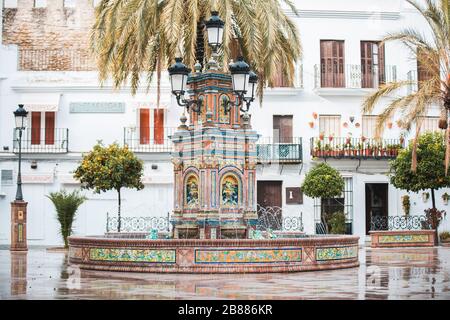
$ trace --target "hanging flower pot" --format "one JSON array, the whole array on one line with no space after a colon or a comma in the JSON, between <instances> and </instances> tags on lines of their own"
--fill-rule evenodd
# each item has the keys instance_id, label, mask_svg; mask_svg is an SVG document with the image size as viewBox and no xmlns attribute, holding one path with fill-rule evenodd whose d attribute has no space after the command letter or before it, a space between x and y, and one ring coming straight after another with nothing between
<instances>
[{"instance_id":1,"label":"hanging flower pot","mask_svg":"<svg viewBox=\"0 0 450 320\"><path fill-rule=\"evenodd\" d=\"M310 127L310 128L314 128L314 122L310 122L308 123Z\"/></svg>"},{"instance_id":2,"label":"hanging flower pot","mask_svg":"<svg viewBox=\"0 0 450 320\"><path fill-rule=\"evenodd\" d=\"M357 128L361 127L360 126L360 123L356 123L355 126Z\"/></svg>"},{"instance_id":3,"label":"hanging flower pot","mask_svg":"<svg viewBox=\"0 0 450 320\"><path fill-rule=\"evenodd\" d=\"M344 128L348 128L348 123L346 122L344 122L343 125Z\"/></svg>"},{"instance_id":4,"label":"hanging flower pot","mask_svg":"<svg viewBox=\"0 0 450 320\"><path fill-rule=\"evenodd\" d=\"M312 112L314 113L312 114L314 119L316 120L318 118L318 114L316 112Z\"/></svg>"},{"instance_id":5,"label":"hanging flower pot","mask_svg":"<svg viewBox=\"0 0 450 320\"><path fill-rule=\"evenodd\" d=\"M449 199L450 199L450 195L448 193L444 193L442 196L443 201L444 205L448 205Z\"/></svg>"},{"instance_id":6,"label":"hanging flower pot","mask_svg":"<svg viewBox=\"0 0 450 320\"><path fill-rule=\"evenodd\" d=\"M422 195L422 199L425 204L429 199L430 195L428 192L423 192Z\"/></svg>"},{"instance_id":7,"label":"hanging flower pot","mask_svg":"<svg viewBox=\"0 0 450 320\"><path fill-rule=\"evenodd\" d=\"M388 122L387 125L388 129L392 129L393 125L393 123L392 122Z\"/></svg>"}]
</instances>

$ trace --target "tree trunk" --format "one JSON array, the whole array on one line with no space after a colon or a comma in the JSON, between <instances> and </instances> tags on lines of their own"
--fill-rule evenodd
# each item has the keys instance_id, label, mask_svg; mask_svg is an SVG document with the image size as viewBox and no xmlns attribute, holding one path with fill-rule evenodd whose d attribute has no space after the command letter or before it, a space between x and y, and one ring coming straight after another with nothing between
<instances>
[{"instance_id":1,"label":"tree trunk","mask_svg":"<svg viewBox=\"0 0 450 320\"><path fill-rule=\"evenodd\" d=\"M435 196L434 189L431 189L432 203L433 210L434 209L436 209Z\"/></svg>"},{"instance_id":2,"label":"tree trunk","mask_svg":"<svg viewBox=\"0 0 450 320\"><path fill-rule=\"evenodd\" d=\"M121 193L120 189L117 190L118 194L118 231L120 234L121 230Z\"/></svg>"}]
</instances>

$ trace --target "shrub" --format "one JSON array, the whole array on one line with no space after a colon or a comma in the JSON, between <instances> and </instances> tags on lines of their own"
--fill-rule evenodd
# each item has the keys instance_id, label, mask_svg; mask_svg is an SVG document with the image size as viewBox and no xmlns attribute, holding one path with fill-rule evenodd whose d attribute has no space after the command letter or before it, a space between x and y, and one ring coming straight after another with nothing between
<instances>
[{"instance_id":1,"label":"shrub","mask_svg":"<svg viewBox=\"0 0 450 320\"><path fill-rule=\"evenodd\" d=\"M308 172L302 185L302 189L304 194L310 197L315 198L331 198L336 197L341 195L344 190L345 185L344 180L338 171L327 164L323 163L318 165L312 169Z\"/></svg>"},{"instance_id":2,"label":"shrub","mask_svg":"<svg viewBox=\"0 0 450 320\"><path fill-rule=\"evenodd\" d=\"M332 234L345 234L346 230L346 226L345 222L346 218L344 213L342 212L336 212L331 215L331 217L328 221L329 227L331 229L330 232Z\"/></svg>"},{"instance_id":3,"label":"shrub","mask_svg":"<svg viewBox=\"0 0 450 320\"><path fill-rule=\"evenodd\" d=\"M78 190L69 193L65 190L61 190L63 191L50 193L47 197L51 200L55 207L57 214L57 219L60 225L60 232L63 238L65 248L68 248L68 238L72 233L72 227L76 212L81 204L86 200L86 197L82 196Z\"/></svg>"},{"instance_id":4,"label":"shrub","mask_svg":"<svg viewBox=\"0 0 450 320\"><path fill-rule=\"evenodd\" d=\"M444 232L441 232L439 236L440 236L441 241L443 241L450 240L450 232L446 231L442 231Z\"/></svg>"}]
</instances>

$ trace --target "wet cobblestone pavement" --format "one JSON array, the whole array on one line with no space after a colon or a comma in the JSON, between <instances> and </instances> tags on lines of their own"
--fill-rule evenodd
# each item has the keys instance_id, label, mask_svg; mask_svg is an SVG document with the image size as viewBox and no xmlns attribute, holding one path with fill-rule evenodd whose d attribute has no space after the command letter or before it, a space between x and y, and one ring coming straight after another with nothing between
<instances>
[{"instance_id":1,"label":"wet cobblestone pavement","mask_svg":"<svg viewBox=\"0 0 450 320\"><path fill-rule=\"evenodd\" d=\"M279 274L213 275L116 273L81 271L68 265L66 254L61 252L50 252L44 249L32 249L26 254L12 254L7 250L0 250L0 299L7 299L450 299L450 248L432 248L378 249L365 248L360 250L360 267L341 270Z\"/></svg>"}]
</instances>

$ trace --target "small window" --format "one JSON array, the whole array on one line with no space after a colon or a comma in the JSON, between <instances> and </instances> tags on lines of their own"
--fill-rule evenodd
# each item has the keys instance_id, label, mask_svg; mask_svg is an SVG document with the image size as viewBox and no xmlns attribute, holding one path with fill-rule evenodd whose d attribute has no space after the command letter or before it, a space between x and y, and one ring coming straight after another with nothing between
<instances>
[{"instance_id":1,"label":"small window","mask_svg":"<svg viewBox=\"0 0 450 320\"><path fill-rule=\"evenodd\" d=\"M3 4L4 8L17 8L17 2L19 1L15 0L4 0Z\"/></svg>"},{"instance_id":2,"label":"small window","mask_svg":"<svg viewBox=\"0 0 450 320\"><path fill-rule=\"evenodd\" d=\"M64 7L69 8L75 8L76 4L76 0L64 0Z\"/></svg>"},{"instance_id":3,"label":"small window","mask_svg":"<svg viewBox=\"0 0 450 320\"><path fill-rule=\"evenodd\" d=\"M13 185L13 170L1 170L1 185L7 186L9 185Z\"/></svg>"},{"instance_id":4,"label":"small window","mask_svg":"<svg viewBox=\"0 0 450 320\"><path fill-rule=\"evenodd\" d=\"M34 3L34 7L37 8L45 8L47 5L47 0L35 0Z\"/></svg>"},{"instance_id":5,"label":"small window","mask_svg":"<svg viewBox=\"0 0 450 320\"><path fill-rule=\"evenodd\" d=\"M340 137L340 130L341 116L339 115L320 115L319 118L319 132L325 136L325 137L329 137L331 136L336 137Z\"/></svg>"}]
</instances>

